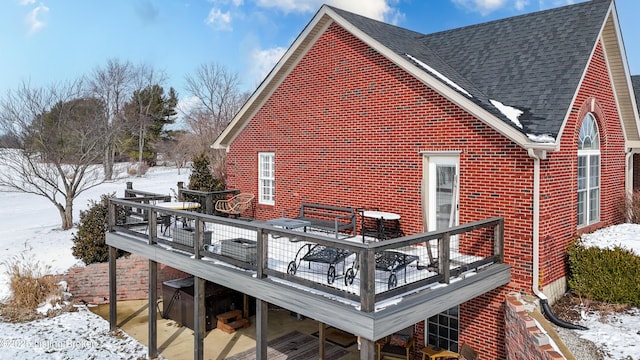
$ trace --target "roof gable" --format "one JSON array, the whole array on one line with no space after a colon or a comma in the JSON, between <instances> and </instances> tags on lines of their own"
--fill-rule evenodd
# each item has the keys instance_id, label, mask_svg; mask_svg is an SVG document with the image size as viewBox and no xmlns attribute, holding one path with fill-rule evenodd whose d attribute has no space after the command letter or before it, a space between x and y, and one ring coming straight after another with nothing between
<instances>
[{"instance_id":1,"label":"roof gable","mask_svg":"<svg viewBox=\"0 0 640 360\"><path fill-rule=\"evenodd\" d=\"M426 35L391 25L325 5L318 12L227 128L215 142L214 147L226 149L251 116L293 67L315 40L334 21L401 67L507 137L524 147L552 150L560 146L556 142L571 108L573 100L607 19L611 16L612 0L593 0L587 2L467 27Z\"/></svg>"}]
</instances>

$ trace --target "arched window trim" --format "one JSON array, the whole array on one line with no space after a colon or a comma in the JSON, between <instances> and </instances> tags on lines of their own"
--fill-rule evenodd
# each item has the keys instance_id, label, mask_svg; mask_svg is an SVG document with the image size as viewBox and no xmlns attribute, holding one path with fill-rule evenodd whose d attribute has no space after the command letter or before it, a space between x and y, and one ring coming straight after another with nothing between
<instances>
[{"instance_id":1,"label":"arched window trim","mask_svg":"<svg viewBox=\"0 0 640 360\"><path fill-rule=\"evenodd\" d=\"M589 225L599 221L600 217L600 201L601 167L600 138L598 125L595 116L591 113L587 113L583 119L578 138L577 183L578 192L577 215L577 226L580 227Z\"/></svg>"}]
</instances>

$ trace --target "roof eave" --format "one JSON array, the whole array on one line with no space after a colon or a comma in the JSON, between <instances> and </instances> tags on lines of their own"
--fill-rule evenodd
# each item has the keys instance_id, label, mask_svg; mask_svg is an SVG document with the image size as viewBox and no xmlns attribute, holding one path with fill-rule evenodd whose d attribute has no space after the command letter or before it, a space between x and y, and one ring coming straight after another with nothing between
<instances>
[{"instance_id":1,"label":"roof eave","mask_svg":"<svg viewBox=\"0 0 640 360\"><path fill-rule=\"evenodd\" d=\"M246 126L251 118L271 95L292 70L300 60L306 51L332 22L331 17L335 16L332 10L324 4L314 17L287 50L282 57L242 107L232 120L217 138L211 147L218 149L224 149L228 152L231 144L236 137Z\"/></svg>"}]
</instances>

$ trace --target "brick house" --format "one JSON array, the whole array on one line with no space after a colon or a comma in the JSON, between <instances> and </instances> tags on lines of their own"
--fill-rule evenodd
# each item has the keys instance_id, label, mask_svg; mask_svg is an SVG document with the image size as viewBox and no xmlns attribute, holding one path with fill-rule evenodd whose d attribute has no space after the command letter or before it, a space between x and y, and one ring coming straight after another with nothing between
<instances>
[{"instance_id":1,"label":"brick house","mask_svg":"<svg viewBox=\"0 0 640 360\"><path fill-rule=\"evenodd\" d=\"M504 345L504 299L510 291L533 294L553 302L566 291L566 249L578 234L624 221L619 206L638 178L633 170L640 143L638 103L632 84L640 88L640 78L630 76L614 1L596 0L433 34L421 34L323 5L213 145L227 151L227 187L256 194L255 217L262 220L281 216L282 210L309 203L366 208L373 207L400 214L403 234L411 235L496 216L504 218L505 262L511 266L511 283L454 307L435 319L415 313L417 337L421 343L441 342L456 352L458 344L469 343L484 358L509 358Z\"/></svg>"}]
</instances>

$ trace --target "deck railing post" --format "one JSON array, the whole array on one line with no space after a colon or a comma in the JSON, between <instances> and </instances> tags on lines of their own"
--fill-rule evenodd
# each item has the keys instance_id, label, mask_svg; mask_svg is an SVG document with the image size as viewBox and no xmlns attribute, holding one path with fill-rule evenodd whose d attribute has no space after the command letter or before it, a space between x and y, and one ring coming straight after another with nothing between
<instances>
[{"instance_id":1,"label":"deck railing post","mask_svg":"<svg viewBox=\"0 0 640 360\"><path fill-rule=\"evenodd\" d=\"M440 273L443 277L443 282L448 284L450 280L450 240L451 238L449 233L444 233L442 237L438 242L438 253L439 267Z\"/></svg>"},{"instance_id":2,"label":"deck railing post","mask_svg":"<svg viewBox=\"0 0 640 360\"><path fill-rule=\"evenodd\" d=\"M504 264L504 219L501 218L494 227L494 256L497 257L497 261Z\"/></svg>"},{"instance_id":3,"label":"deck railing post","mask_svg":"<svg viewBox=\"0 0 640 360\"><path fill-rule=\"evenodd\" d=\"M181 181L177 183L177 189L178 187L177 196L177 201L181 201L185 200L183 198L182 191L184 187L184 182Z\"/></svg>"},{"instance_id":4,"label":"deck railing post","mask_svg":"<svg viewBox=\"0 0 640 360\"><path fill-rule=\"evenodd\" d=\"M196 216L195 221L195 229L193 247L194 245L194 259L201 259L201 250L204 244L204 231L205 229L203 220Z\"/></svg>"},{"instance_id":5,"label":"deck railing post","mask_svg":"<svg viewBox=\"0 0 640 360\"><path fill-rule=\"evenodd\" d=\"M149 225L148 240L148 244L152 245L156 243L157 233L157 212L156 210L152 208L149 212L148 227Z\"/></svg>"},{"instance_id":6,"label":"deck railing post","mask_svg":"<svg viewBox=\"0 0 640 360\"><path fill-rule=\"evenodd\" d=\"M373 312L375 308L375 249L368 248L359 251L359 256L360 284L361 311L368 312Z\"/></svg>"}]
</instances>

